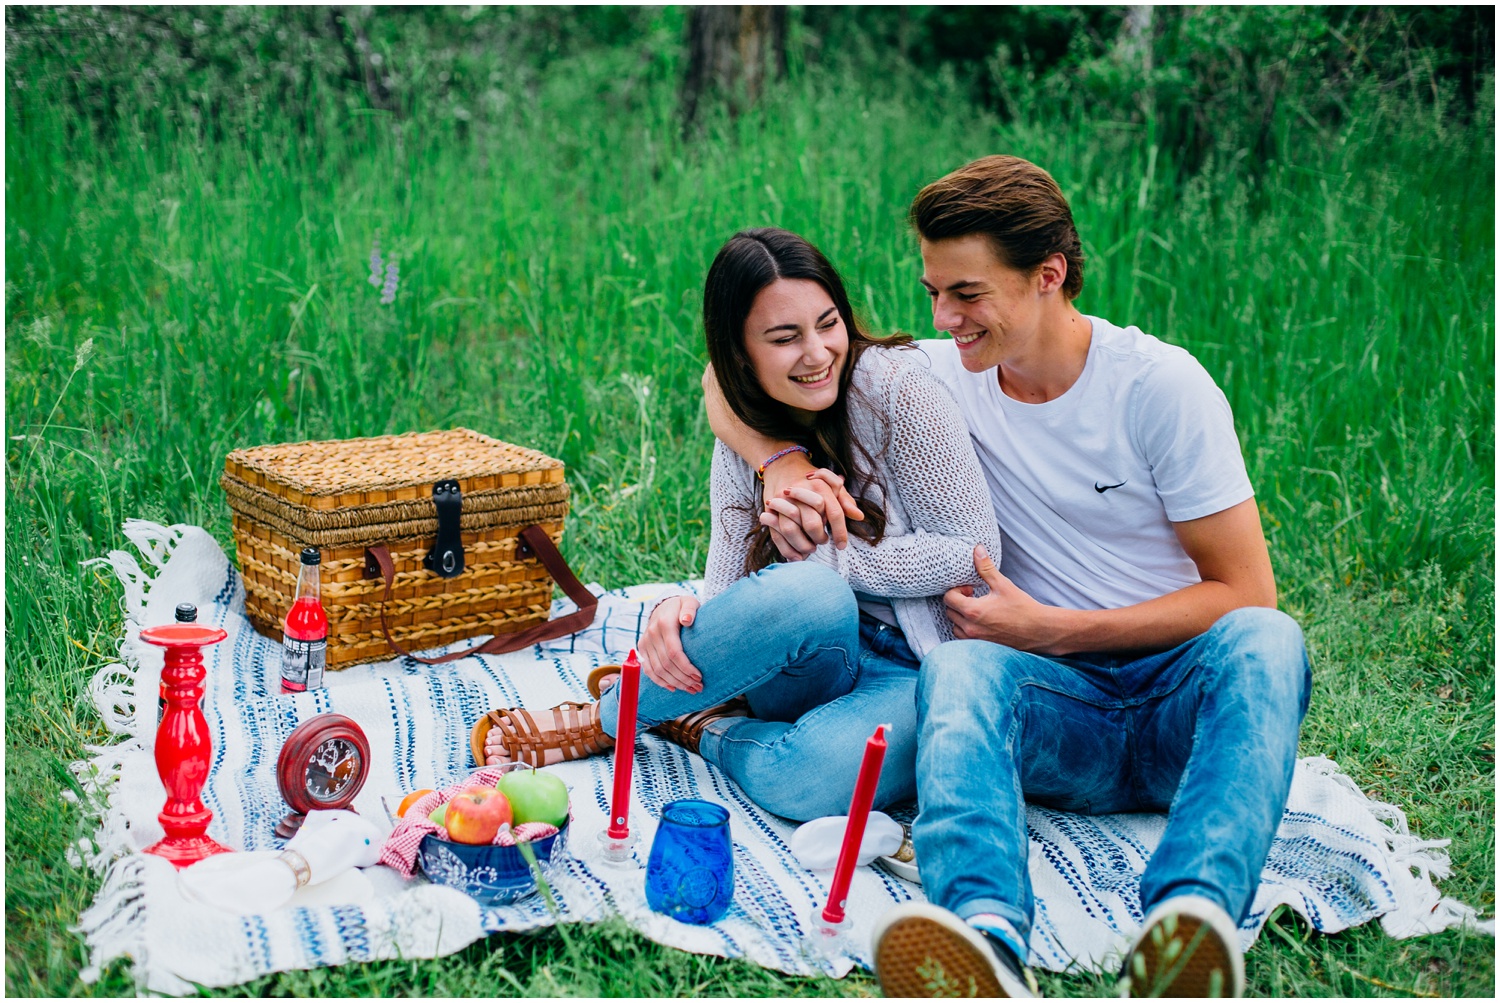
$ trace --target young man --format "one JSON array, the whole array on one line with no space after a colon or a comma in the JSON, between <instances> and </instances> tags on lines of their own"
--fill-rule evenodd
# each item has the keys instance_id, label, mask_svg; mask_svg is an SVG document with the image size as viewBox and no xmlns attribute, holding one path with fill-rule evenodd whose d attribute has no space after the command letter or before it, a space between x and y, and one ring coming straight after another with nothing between
<instances>
[{"instance_id":1,"label":"young man","mask_svg":"<svg viewBox=\"0 0 1500 1003\"><path fill-rule=\"evenodd\" d=\"M1024 800L1085 813L1170 810L1167 828L1141 882L1144 924L1121 970L1133 995L1240 995L1244 979L1236 924L1249 908L1289 790L1311 676L1299 627L1279 611L1268 553L1226 399L1191 355L1139 331L1081 314L1072 303L1083 287L1083 256L1068 204L1048 173L1019 158L992 155L926 186L911 205L935 326L952 340L922 344L963 413L988 480L1002 535L1001 566L977 547L974 561L989 590L955 589L945 596L956 638L924 659L919 679L918 817L913 830L929 904L898 906L875 930L875 967L887 995L1029 996L1036 986L1025 966L1032 913ZM767 524L785 556L794 560L842 529L848 503L792 452L766 469ZM711 392L708 411L716 434L754 465L783 447L736 424Z\"/></svg>"}]
</instances>

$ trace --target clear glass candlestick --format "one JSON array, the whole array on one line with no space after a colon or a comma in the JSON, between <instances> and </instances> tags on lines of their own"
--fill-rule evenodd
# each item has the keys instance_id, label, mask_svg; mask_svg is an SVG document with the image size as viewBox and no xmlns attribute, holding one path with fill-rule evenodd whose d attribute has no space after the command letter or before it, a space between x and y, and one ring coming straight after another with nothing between
<instances>
[{"instance_id":1,"label":"clear glass candlestick","mask_svg":"<svg viewBox=\"0 0 1500 1003\"><path fill-rule=\"evenodd\" d=\"M597 833L597 839L604 862L614 867L627 868L637 868L641 865L634 859L633 848L638 840L637 834L631 830L622 837L613 837L607 829Z\"/></svg>"},{"instance_id":2,"label":"clear glass candlestick","mask_svg":"<svg viewBox=\"0 0 1500 1003\"><path fill-rule=\"evenodd\" d=\"M849 937L854 923L847 913L839 921L831 921L824 916L824 906L815 906L809 917L801 946L804 957L815 965L852 954L852 944Z\"/></svg>"}]
</instances>

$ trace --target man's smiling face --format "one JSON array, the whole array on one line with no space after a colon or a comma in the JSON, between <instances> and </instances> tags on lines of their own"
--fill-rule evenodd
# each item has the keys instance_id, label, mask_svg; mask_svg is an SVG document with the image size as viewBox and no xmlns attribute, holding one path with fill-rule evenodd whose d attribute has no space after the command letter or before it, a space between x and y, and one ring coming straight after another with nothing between
<instances>
[{"instance_id":1,"label":"man's smiling face","mask_svg":"<svg viewBox=\"0 0 1500 1003\"><path fill-rule=\"evenodd\" d=\"M975 234L933 241L922 238L921 249L924 271L921 281L932 301L934 328L949 333L957 343L963 365L969 371L977 373L992 369L1002 362L1033 347L1038 331L1042 305L1038 276L1014 269L999 260L986 236Z\"/></svg>"}]
</instances>

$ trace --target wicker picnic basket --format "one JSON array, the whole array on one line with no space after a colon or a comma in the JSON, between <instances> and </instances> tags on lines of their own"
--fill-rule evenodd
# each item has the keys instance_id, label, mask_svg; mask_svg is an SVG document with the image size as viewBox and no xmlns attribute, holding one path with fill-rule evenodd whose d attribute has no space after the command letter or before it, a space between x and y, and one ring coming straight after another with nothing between
<instances>
[{"instance_id":1,"label":"wicker picnic basket","mask_svg":"<svg viewBox=\"0 0 1500 1003\"><path fill-rule=\"evenodd\" d=\"M230 452L221 483L228 497L249 617L259 632L277 639L294 598L301 549L312 545L322 551L322 601L330 621L326 666L333 669L426 649L483 634L495 636L479 648L421 661L432 663L472 654L514 650L580 629L592 621L596 600L576 579L557 550L569 501L562 462L463 428L447 431L264 446ZM554 580L579 607L577 613L548 621Z\"/></svg>"}]
</instances>

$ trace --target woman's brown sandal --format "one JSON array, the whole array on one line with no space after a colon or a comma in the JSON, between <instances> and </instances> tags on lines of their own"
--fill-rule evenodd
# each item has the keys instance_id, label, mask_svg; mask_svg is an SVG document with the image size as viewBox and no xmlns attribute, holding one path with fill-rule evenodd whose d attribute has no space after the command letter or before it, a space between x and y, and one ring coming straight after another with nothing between
<instances>
[{"instance_id":1,"label":"woman's brown sandal","mask_svg":"<svg viewBox=\"0 0 1500 1003\"><path fill-rule=\"evenodd\" d=\"M706 725L721 719L751 716L751 711L747 700L743 697L736 697L724 703L656 725L652 730L665 739L684 748L693 753L699 753L699 744Z\"/></svg>"},{"instance_id":2,"label":"woman's brown sandal","mask_svg":"<svg viewBox=\"0 0 1500 1003\"><path fill-rule=\"evenodd\" d=\"M601 699L603 691L607 688L602 686L603 682L612 677L618 677L622 670L621 665L601 665L591 671L587 678L586 685L589 693L597 700Z\"/></svg>"},{"instance_id":3,"label":"woman's brown sandal","mask_svg":"<svg viewBox=\"0 0 1500 1003\"><path fill-rule=\"evenodd\" d=\"M553 708L554 729L549 735L561 740L549 740L526 710L519 708L492 711L477 722L471 734L471 749L476 763L484 766L486 738L491 727L500 727L508 759L536 766L545 765L546 752L553 749L561 750L563 761L588 757L613 747L613 739L603 732L596 716L593 726L581 729L581 712L591 705L568 702ZM662 723L649 730L696 754L704 727L711 722L725 718L751 716L748 702L741 696L727 702ZM586 678L588 692L598 701L622 672L621 665L598 665Z\"/></svg>"},{"instance_id":4,"label":"woman's brown sandal","mask_svg":"<svg viewBox=\"0 0 1500 1003\"><path fill-rule=\"evenodd\" d=\"M491 728L499 728L506 760L538 767L548 765L547 752L555 750L561 753L559 761L569 761L588 757L611 749L615 741L604 732L596 713L591 722L586 723L586 712L595 705L569 701L551 709L553 729L543 731L529 712L522 708L495 709L475 723L471 733L471 751L477 765L486 765L486 740Z\"/></svg>"}]
</instances>

